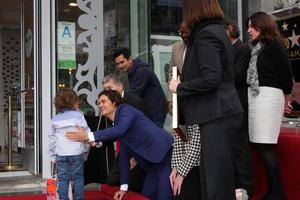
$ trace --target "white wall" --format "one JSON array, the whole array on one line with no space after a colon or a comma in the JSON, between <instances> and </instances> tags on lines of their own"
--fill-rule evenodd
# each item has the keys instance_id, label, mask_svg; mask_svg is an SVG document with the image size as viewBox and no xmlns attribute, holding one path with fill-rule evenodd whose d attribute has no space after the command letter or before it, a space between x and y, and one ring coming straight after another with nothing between
<instances>
[{"instance_id":1,"label":"white wall","mask_svg":"<svg viewBox=\"0 0 300 200\"><path fill-rule=\"evenodd\" d=\"M249 12L250 16L253 12L260 11L264 11L269 13L274 11L274 5L277 6L275 5L279 2L283 4L283 8L285 8L294 5L296 1L294 0L280 0L282 1L274 0L253 0L249 1Z\"/></svg>"},{"instance_id":2,"label":"white wall","mask_svg":"<svg viewBox=\"0 0 300 200\"><path fill-rule=\"evenodd\" d=\"M54 57L53 48L54 39L52 40L52 36L54 38L55 32L51 28L52 26L54 30L54 22L50 19L55 17L54 12L53 6L55 1L47 0L43 0L41 3L41 11L42 15L41 20L41 53L42 57L41 58L41 62L42 66L40 67L41 71L41 80L43 80L41 88L42 95L41 93L42 100L41 113L40 117L42 121L42 126L40 130L42 134L42 144L41 148L42 155L42 159L40 163L42 164L42 177L46 178L50 176L50 162L48 152L48 135L51 129L51 123L52 101L53 97L52 96L52 87L55 91L55 87L52 86L51 75L53 70L51 69L55 68L55 62L53 62Z\"/></svg>"},{"instance_id":3,"label":"white wall","mask_svg":"<svg viewBox=\"0 0 300 200\"><path fill-rule=\"evenodd\" d=\"M270 12L274 11L274 4L275 0L270 0L272 1L268 0L262 0L261 5L261 10L266 12Z\"/></svg>"}]
</instances>

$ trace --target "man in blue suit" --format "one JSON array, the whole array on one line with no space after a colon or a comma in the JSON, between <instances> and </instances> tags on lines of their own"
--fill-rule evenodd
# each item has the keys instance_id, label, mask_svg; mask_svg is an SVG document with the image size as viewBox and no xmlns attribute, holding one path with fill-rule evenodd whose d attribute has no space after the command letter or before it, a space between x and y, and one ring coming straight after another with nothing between
<instances>
[{"instance_id":1,"label":"man in blue suit","mask_svg":"<svg viewBox=\"0 0 300 200\"><path fill-rule=\"evenodd\" d=\"M114 90L118 92L121 96L123 102L132 106L142 112L148 117L149 117L149 112L146 106L142 100L142 99L125 91L124 88L123 84L120 79L116 74L111 74L109 75L104 77L102 81L102 85L104 90ZM131 191L137 192L139 193L142 189L143 184L144 182L145 174L143 170L138 166L136 162L133 158L130 160L131 166L131 172L129 180L129 188L127 188ZM110 169L109 174L107 178L107 184L111 186L115 186L120 185L120 176L119 159L119 155L117 155Z\"/></svg>"},{"instance_id":2,"label":"man in blue suit","mask_svg":"<svg viewBox=\"0 0 300 200\"><path fill-rule=\"evenodd\" d=\"M114 122L114 126L100 131L86 133L81 127L78 127L79 131L67 133L67 139L83 141L87 140L91 142L96 141L104 141L116 139L118 138L121 142L120 157L120 181L121 185L120 190L115 195L114 199L121 200L126 192L128 188L130 165L129 161L131 157L135 158L141 168L145 171L146 175L142 191L141 193L152 200L173 200L171 186L169 180L169 176L171 172L171 166L170 166L173 137L164 130L158 127L141 112L127 104L122 104L121 95L114 91L108 90L100 92L98 99L100 113Z\"/></svg>"}]
</instances>

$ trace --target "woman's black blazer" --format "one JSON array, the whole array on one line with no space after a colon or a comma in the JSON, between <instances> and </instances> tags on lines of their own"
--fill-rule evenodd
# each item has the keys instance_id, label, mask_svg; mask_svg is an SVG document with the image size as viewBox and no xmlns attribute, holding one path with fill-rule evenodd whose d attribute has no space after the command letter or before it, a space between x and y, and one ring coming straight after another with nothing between
<instances>
[{"instance_id":1,"label":"woman's black blazer","mask_svg":"<svg viewBox=\"0 0 300 200\"><path fill-rule=\"evenodd\" d=\"M177 92L181 108L180 109L184 117L186 124L199 124L211 121L216 119L234 115L243 112L234 84L233 67L233 48L225 31L224 27L220 21L215 21L212 20L200 23L193 29L188 47L186 53L181 78L182 83L178 85Z\"/></svg>"}]
</instances>

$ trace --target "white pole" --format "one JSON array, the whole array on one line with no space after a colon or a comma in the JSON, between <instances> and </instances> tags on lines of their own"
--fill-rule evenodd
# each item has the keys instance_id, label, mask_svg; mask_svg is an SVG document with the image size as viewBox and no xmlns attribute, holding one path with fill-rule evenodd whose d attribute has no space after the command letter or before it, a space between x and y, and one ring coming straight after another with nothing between
<instances>
[{"instance_id":1,"label":"white pole","mask_svg":"<svg viewBox=\"0 0 300 200\"><path fill-rule=\"evenodd\" d=\"M173 113L172 118L172 127L173 129L178 127L178 110L177 99L177 95L176 93L172 93L172 115ZM172 69L172 78L173 80L177 80L178 79L177 72L177 66L173 66Z\"/></svg>"}]
</instances>

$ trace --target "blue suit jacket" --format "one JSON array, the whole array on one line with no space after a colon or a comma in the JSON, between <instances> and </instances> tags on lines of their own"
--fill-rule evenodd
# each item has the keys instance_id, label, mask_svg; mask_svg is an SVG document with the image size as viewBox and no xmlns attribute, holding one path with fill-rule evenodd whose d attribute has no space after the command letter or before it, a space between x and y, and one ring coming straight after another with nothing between
<instances>
[{"instance_id":1,"label":"blue suit jacket","mask_svg":"<svg viewBox=\"0 0 300 200\"><path fill-rule=\"evenodd\" d=\"M129 169L129 163L130 155L135 157L142 168L146 162L148 167L150 163L158 163L163 160L173 143L173 137L169 133L162 129L158 127L140 111L127 104L121 104L116 111L114 123L113 127L98 131L94 133L95 141L103 141L115 139L119 139L121 143L120 159L121 181L120 179L121 184L128 183Z\"/></svg>"}]
</instances>

